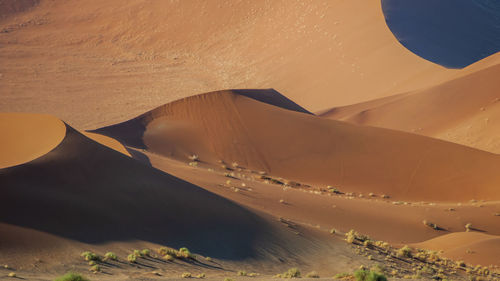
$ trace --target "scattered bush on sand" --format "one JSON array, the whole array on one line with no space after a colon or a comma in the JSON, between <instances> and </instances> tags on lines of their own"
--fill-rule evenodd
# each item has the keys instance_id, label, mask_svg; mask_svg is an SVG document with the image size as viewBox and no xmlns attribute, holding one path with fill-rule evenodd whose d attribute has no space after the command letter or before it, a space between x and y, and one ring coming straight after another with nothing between
<instances>
[{"instance_id":1,"label":"scattered bush on sand","mask_svg":"<svg viewBox=\"0 0 500 281\"><path fill-rule=\"evenodd\" d=\"M131 263L136 263L137 259L137 255L133 254L129 254L127 257L127 260Z\"/></svg>"},{"instance_id":2,"label":"scattered bush on sand","mask_svg":"<svg viewBox=\"0 0 500 281\"><path fill-rule=\"evenodd\" d=\"M387 278L383 275L373 271L361 269L354 272L354 276L357 281L387 281Z\"/></svg>"},{"instance_id":3,"label":"scattered bush on sand","mask_svg":"<svg viewBox=\"0 0 500 281\"><path fill-rule=\"evenodd\" d=\"M116 254L112 252L107 252L104 256L104 260L117 260L118 258Z\"/></svg>"},{"instance_id":4,"label":"scattered bush on sand","mask_svg":"<svg viewBox=\"0 0 500 281\"><path fill-rule=\"evenodd\" d=\"M142 257L146 257L150 256L151 252L150 249L145 249L141 250L140 254Z\"/></svg>"},{"instance_id":5,"label":"scattered bush on sand","mask_svg":"<svg viewBox=\"0 0 500 281\"><path fill-rule=\"evenodd\" d=\"M466 232L470 232L472 229L472 224L471 223L467 223L465 226Z\"/></svg>"},{"instance_id":6,"label":"scattered bush on sand","mask_svg":"<svg viewBox=\"0 0 500 281\"><path fill-rule=\"evenodd\" d=\"M8 277L14 277L12 278L17 277L16 273L14 272L10 272L8 275Z\"/></svg>"},{"instance_id":7,"label":"scattered bush on sand","mask_svg":"<svg viewBox=\"0 0 500 281\"><path fill-rule=\"evenodd\" d=\"M412 256L412 248L409 247L405 245L406 246L404 246L398 250L397 255L399 257L404 257L411 258Z\"/></svg>"},{"instance_id":8,"label":"scattered bush on sand","mask_svg":"<svg viewBox=\"0 0 500 281\"><path fill-rule=\"evenodd\" d=\"M297 268L290 268L288 271L280 275L284 278L300 278L301 276L300 270Z\"/></svg>"},{"instance_id":9,"label":"scattered bush on sand","mask_svg":"<svg viewBox=\"0 0 500 281\"><path fill-rule=\"evenodd\" d=\"M187 272L183 272L185 273L182 273L181 277L184 278L191 278L192 277L191 273Z\"/></svg>"},{"instance_id":10,"label":"scattered bush on sand","mask_svg":"<svg viewBox=\"0 0 500 281\"><path fill-rule=\"evenodd\" d=\"M62 276L55 279L54 281L88 281L90 280L81 275L76 273L69 272Z\"/></svg>"},{"instance_id":11,"label":"scattered bush on sand","mask_svg":"<svg viewBox=\"0 0 500 281\"><path fill-rule=\"evenodd\" d=\"M100 266L96 264L97 265L92 266L89 270L92 272L96 273L101 271L101 270Z\"/></svg>"},{"instance_id":12,"label":"scattered bush on sand","mask_svg":"<svg viewBox=\"0 0 500 281\"><path fill-rule=\"evenodd\" d=\"M241 271L238 271L237 275L240 276L247 276L247 272L245 271L239 270Z\"/></svg>"},{"instance_id":13,"label":"scattered bush on sand","mask_svg":"<svg viewBox=\"0 0 500 281\"><path fill-rule=\"evenodd\" d=\"M306 274L307 279L308 278L320 278L319 274L315 271L313 271Z\"/></svg>"},{"instance_id":14,"label":"scattered bush on sand","mask_svg":"<svg viewBox=\"0 0 500 281\"><path fill-rule=\"evenodd\" d=\"M87 261L97 261L95 262L101 261L101 258L96 254L92 252L88 251L84 252L80 255Z\"/></svg>"},{"instance_id":15,"label":"scattered bush on sand","mask_svg":"<svg viewBox=\"0 0 500 281\"><path fill-rule=\"evenodd\" d=\"M197 275L196 278L201 279L205 278L206 277L205 273L201 273Z\"/></svg>"}]
</instances>

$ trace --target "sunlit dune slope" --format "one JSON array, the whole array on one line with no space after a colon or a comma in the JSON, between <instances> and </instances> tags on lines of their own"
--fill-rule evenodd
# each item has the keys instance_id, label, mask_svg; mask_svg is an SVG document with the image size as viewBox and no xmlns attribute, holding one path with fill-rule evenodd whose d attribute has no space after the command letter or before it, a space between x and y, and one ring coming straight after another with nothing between
<instances>
[{"instance_id":1,"label":"sunlit dune slope","mask_svg":"<svg viewBox=\"0 0 500 281\"><path fill-rule=\"evenodd\" d=\"M500 261L500 257L498 254L500 251L500 236L490 235L478 232L459 232L441 236L421 243L414 244L415 247L430 249L437 251L443 250L443 256L457 260L461 260L471 264L487 266L493 264L499 265Z\"/></svg>"},{"instance_id":2,"label":"sunlit dune slope","mask_svg":"<svg viewBox=\"0 0 500 281\"><path fill-rule=\"evenodd\" d=\"M95 132L114 137L130 146L143 149L166 156L186 160L193 154L199 155L202 161L224 160L228 165L234 161L245 167L269 172L273 175L314 184L336 186L345 191L371 192L390 195L396 198L411 200L467 201L473 198L491 200L500 198L498 187L500 176L496 169L500 163L500 158L493 154L446 142L421 136L384 129L359 126L289 110L257 101L232 91L219 91L186 98L164 105L127 122L100 129Z\"/></svg>"},{"instance_id":3,"label":"sunlit dune slope","mask_svg":"<svg viewBox=\"0 0 500 281\"><path fill-rule=\"evenodd\" d=\"M480 70L474 71L466 75L434 87L412 92L344 107L335 108L319 113L324 117L351 122L356 124L387 128L415 133L438 138L496 153L500 153L500 129L497 125L500 121L500 82L498 78L500 74L500 64L498 63ZM489 59L494 60L495 56ZM472 67L479 67L484 64Z\"/></svg>"},{"instance_id":4,"label":"sunlit dune slope","mask_svg":"<svg viewBox=\"0 0 500 281\"><path fill-rule=\"evenodd\" d=\"M234 1L220 0L204 2L188 0L182 1L117 0L59 1L42 0L34 9L0 21L0 42L2 46L0 70L0 111L40 112L54 114L78 128L89 129L111 124L136 116L159 105L202 92L233 88L275 88L311 111L354 103L420 88L441 82L456 73L420 58L409 51L399 43L386 25L380 1L351 0L295 1ZM9 4L17 1L5 0Z\"/></svg>"},{"instance_id":5,"label":"sunlit dune slope","mask_svg":"<svg viewBox=\"0 0 500 281\"><path fill-rule=\"evenodd\" d=\"M65 136L66 130L64 123L52 116L35 114L6 113L0 113L0 169L7 167L21 164L30 161L47 153L58 145L62 141Z\"/></svg>"}]
</instances>

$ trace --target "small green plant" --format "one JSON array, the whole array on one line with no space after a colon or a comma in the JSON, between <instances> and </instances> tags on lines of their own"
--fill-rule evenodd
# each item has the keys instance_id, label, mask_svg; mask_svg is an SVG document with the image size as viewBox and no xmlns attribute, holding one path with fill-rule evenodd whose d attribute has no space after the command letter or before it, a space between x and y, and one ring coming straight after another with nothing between
<instances>
[{"instance_id":1,"label":"small green plant","mask_svg":"<svg viewBox=\"0 0 500 281\"><path fill-rule=\"evenodd\" d=\"M107 252L104 256L104 260L117 260L118 258L116 254L112 252Z\"/></svg>"},{"instance_id":2,"label":"small green plant","mask_svg":"<svg viewBox=\"0 0 500 281\"><path fill-rule=\"evenodd\" d=\"M283 273L282 276L284 278L300 278L301 276L300 270L297 268L290 268L287 272Z\"/></svg>"},{"instance_id":3,"label":"small green plant","mask_svg":"<svg viewBox=\"0 0 500 281\"><path fill-rule=\"evenodd\" d=\"M231 278L226 277L225 279L224 277L224 281L235 281Z\"/></svg>"},{"instance_id":4,"label":"small green plant","mask_svg":"<svg viewBox=\"0 0 500 281\"><path fill-rule=\"evenodd\" d=\"M182 273L181 277L184 278L191 278L192 277L191 273L187 272L183 272L185 273Z\"/></svg>"},{"instance_id":5,"label":"small green plant","mask_svg":"<svg viewBox=\"0 0 500 281\"><path fill-rule=\"evenodd\" d=\"M80 255L87 261L97 261L95 262L101 261L101 258L96 254L92 252L88 251L84 252Z\"/></svg>"},{"instance_id":6,"label":"small green plant","mask_svg":"<svg viewBox=\"0 0 500 281\"><path fill-rule=\"evenodd\" d=\"M140 255L144 257L150 256L150 252L151 253L149 249L144 249L140 251Z\"/></svg>"},{"instance_id":7,"label":"small green plant","mask_svg":"<svg viewBox=\"0 0 500 281\"><path fill-rule=\"evenodd\" d=\"M465 226L466 232L470 232L472 229L472 224L471 223L467 223Z\"/></svg>"},{"instance_id":8,"label":"small green plant","mask_svg":"<svg viewBox=\"0 0 500 281\"><path fill-rule=\"evenodd\" d=\"M206 261L211 262L212 260L212 258L210 257L206 257L205 259Z\"/></svg>"},{"instance_id":9,"label":"small green plant","mask_svg":"<svg viewBox=\"0 0 500 281\"><path fill-rule=\"evenodd\" d=\"M88 281L90 280L81 275L76 273L69 272L62 276L55 279L54 281Z\"/></svg>"},{"instance_id":10,"label":"small green plant","mask_svg":"<svg viewBox=\"0 0 500 281\"><path fill-rule=\"evenodd\" d=\"M131 263L136 263L137 259L137 255L136 255L132 253L133 254L129 254L127 257L127 260Z\"/></svg>"},{"instance_id":11,"label":"small green plant","mask_svg":"<svg viewBox=\"0 0 500 281\"><path fill-rule=\"evenodd\" d=\"M15 272L10 272L8 275L8 277L16 277L17 276Z\"/></svg>"},{"instance_id":12,"label":"small green plant","mask_svg":"<svg viewBox=\"0 0 500 281\"><path fill-rule=\"evenodd\" d=\"M140 250L135 249L134 251L133 249L133 254L137 256L138 257L142 256L141 255L141 254Z\"/></svg>"},{"instance_id":13,"label":"small green plant","mask_svg":"<svg viewBox=\"0 0 500 281\"><path fill-rule=\"evenodd\" d=\"M88 262L89 266L93 266L97 264L95 261L92 260Z\"/></svg>"},{"instance_id":14,"label":"small green plant","mask_svg":"<svg viewBox=\"0 0 500 281\"><path fill-rule=\"evenodd\" d=\"M404 246L398 250L397 255L399 257L404 257L411 258L412 256L412 248L409 247L405 245L406 246Z\"/></svg>"},{"instance_id":15,"label":"small green plant","mask_svg":"<svg viewBox=\"0 0 500 281\"><path fill-rule=\"evenodd\" d=\"M97 265L93 265L89 270L95 273L98 272L102 271L101 270L100 266L96 264Z\"/></svg>"},{"instance_id":16,"label":"small green plant","mask_svg":"<svg viewBox=\"0 0 500 281\"><path fill-rule=\"evenodd\" d=\"M361 269L362 270L359 270L355 271L354 276L357 281L387 281L387 278L383 275L373 271Z\"/></svg>"},{"instance_id":17,"label":"small green plant","mask_svg":"<svg viewBox=\"0 0 500 281\"><path fill-rule=\"evenodd\" d=\"M163 256L163 260L164 259L167 261L173 261L174 259L174 257L172 255L168 254L167 254Z\"/></svg>"},{"instance_id":18,"label":"small green plant","mask_svg":"<svg viewBox=\"0 0 500 281\"><path fill-rule=\"evenodd\" d=\"M241 271L238 271L237 275L240 276L247 276L247 272L245 271L239 270Z\"/></svg>"},{"instance_id":19,"label":"small green plant","mask_svg":"<svg viewBox=\"0 0 500 281\"><path fill-rule=\"evenodd\" d=\"M248 273L247 276L250 277L255 277L259 275L256 273Z\"/></svg>"},{"instance_id":20,"label":"small green plant","mask_svg":"<svg viewBox=\"0 0 500 281\"><path fill-rule=\"evenodd\" d=\"M188 248L184 247L183 247L178 250L180 251L177 251L176 256L180 258L188 258L195 259L196 257L190 252Z\"/></svg>"},{"instance_id":21,"label":"small green plant","mask_svg":"<svg viewBox=\"0 0 500 281\"><path fill-rule=\"evenodd\" d=\"M352 274L346 273L340 273L336 274L333 278L336 279L340 279L349 278L353 275Z\"/></svg>"},{"instance_id":22,"label":"small green plant","mask_svg":"<svg viewBox=\"0 0 500 281\"><path fill-rule=\"evenodd\" d=\"M206 277L205 273L201 273L197 275L196 278L201 279L205 278Z\"/></svg>"},{"instance_id":23,"label":"small green plant","mask_svg":"<svg viewBox=\"0 0 500 281\"><path fill-rule=\"evenodd\" d=\"M313 271L306 274L307 279L308 278L320 278L319 274L315 271Z\"/></svg>"}]
</instances>

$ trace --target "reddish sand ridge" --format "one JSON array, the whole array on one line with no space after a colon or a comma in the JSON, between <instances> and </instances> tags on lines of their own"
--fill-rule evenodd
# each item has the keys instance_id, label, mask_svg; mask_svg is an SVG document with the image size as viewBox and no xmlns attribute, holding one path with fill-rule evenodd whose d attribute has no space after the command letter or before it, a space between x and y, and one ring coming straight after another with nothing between
<instances>
[{"instance_id":1,"label":"reddish sand ridge","mask_svg":"<svg viewBox=\"0 0 500 281\"><path fill-rule=\"evenodd\" d=\"M386 26L379 1L352 0L296 1L208 1L157 1L135 0L124 3L118 0L98 1L43 1L31 11L10 17L0 22L0 44L2 44L0 76L0 111L44 112L53 114L80 128L94 128L128 119L167 102L202 92L231 88L276 88L298 103L314 111L337 105L344 105L420 88L438 83L456 74L458 70L448 70L417 57L402 46Z\"/></svg>"},{"instance_id":2,"label":"reddish sand ridge","mask_svg":"<svg viewBox=\"0 0 500 281\"><path fill-rule=\"evenodd\" d=\"M371 101L344 107L334 108L320 113L321 116L333 119L347 121L352 123L394 129L430 136L500 154L500 127L496 125L500 120L500 82L498 78L500 74L500 64L496 63L491 66L473 71L466 75L431 88ZM497 55L484 60L494 61ZM483 67L486 62L478 66L474 65L470 67Z\"/></svg>"},{"instance_id":3,"label":"reddish sand ridge","mask_svg":"<svg viewBox=\"0 0 500 281\"><path fill-rule=\"evenodd\" d=\"M396 198L408 200L468 201L472 199L500 200L500 194L497 187L500 182L500 175L497 171L500 159L497 155L434 139L385 129L357 126L285 109L258 101L240 94L243 90L214 92L191 97L162 106L135 119L96 131L114 137L133 147L144 148L168 157L187 159L188 155L197 154L204 161L224 160L228 163L235 161L245 167L257 170L265 170L273 175L322 186L333 185L345 191L354 191L366 193L388 194ZM180 143L177 136L185 136Z\"/></svg>"},{"instance_id":4,"label":"reddish sand ridge","mask_svg":"<svg viewBox=\"0 0 500 281\"><path fill-rule=\"evenodd\" d=\"M58 119L52 116L46 115L11 113L0 113L0 169L24 163L37 158L47 153L58 145L63 139L66 133L65 124Z\"/></svg>"}]
</instances>

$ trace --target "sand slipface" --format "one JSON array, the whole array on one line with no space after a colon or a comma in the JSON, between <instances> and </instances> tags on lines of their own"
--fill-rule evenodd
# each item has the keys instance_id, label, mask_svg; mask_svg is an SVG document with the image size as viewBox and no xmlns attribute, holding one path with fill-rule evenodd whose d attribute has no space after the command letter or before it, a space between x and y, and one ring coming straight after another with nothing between
<instances>
[{"instance_id":1,"label":"sand slipface","mask_svg":"<svg viewBox=\"0 0 500 281\"><path fill-rule=\"evenodd\" d=\"M0 113L0 131L2 136L0 139L0 169L21 164L35 159L44 155L56 147L63 139L66 133L66 128L64 123L55 117L49 115L35 114L5 113Z\"/></svg>"},{"instance_id":2,"label":"sand slipface","mask_svg":"<svg viewBox=\"0 0 500 281\"><path fill-rule=\"evenodd\" d=\"M229 166L233 162L250 169L266 171L276 176L322 186L333 185L345 190L366 193L372 192L391 195L395 198L411 200L465 201L475 198L498 199L497 186L500 182L500 176L495 169L500 162L500 158L493 154L438 140L412 134L377 128L358 126L314 116L264 103L231 91L219 91L186 98L164 105L126 122L95 131L116 138L125 144L147 150L168 157L186 160L189 155L196 154L206 161L224 160ZM186 136L182 142L176 142L175 136Z\"/></svg>"}]
</instances>

